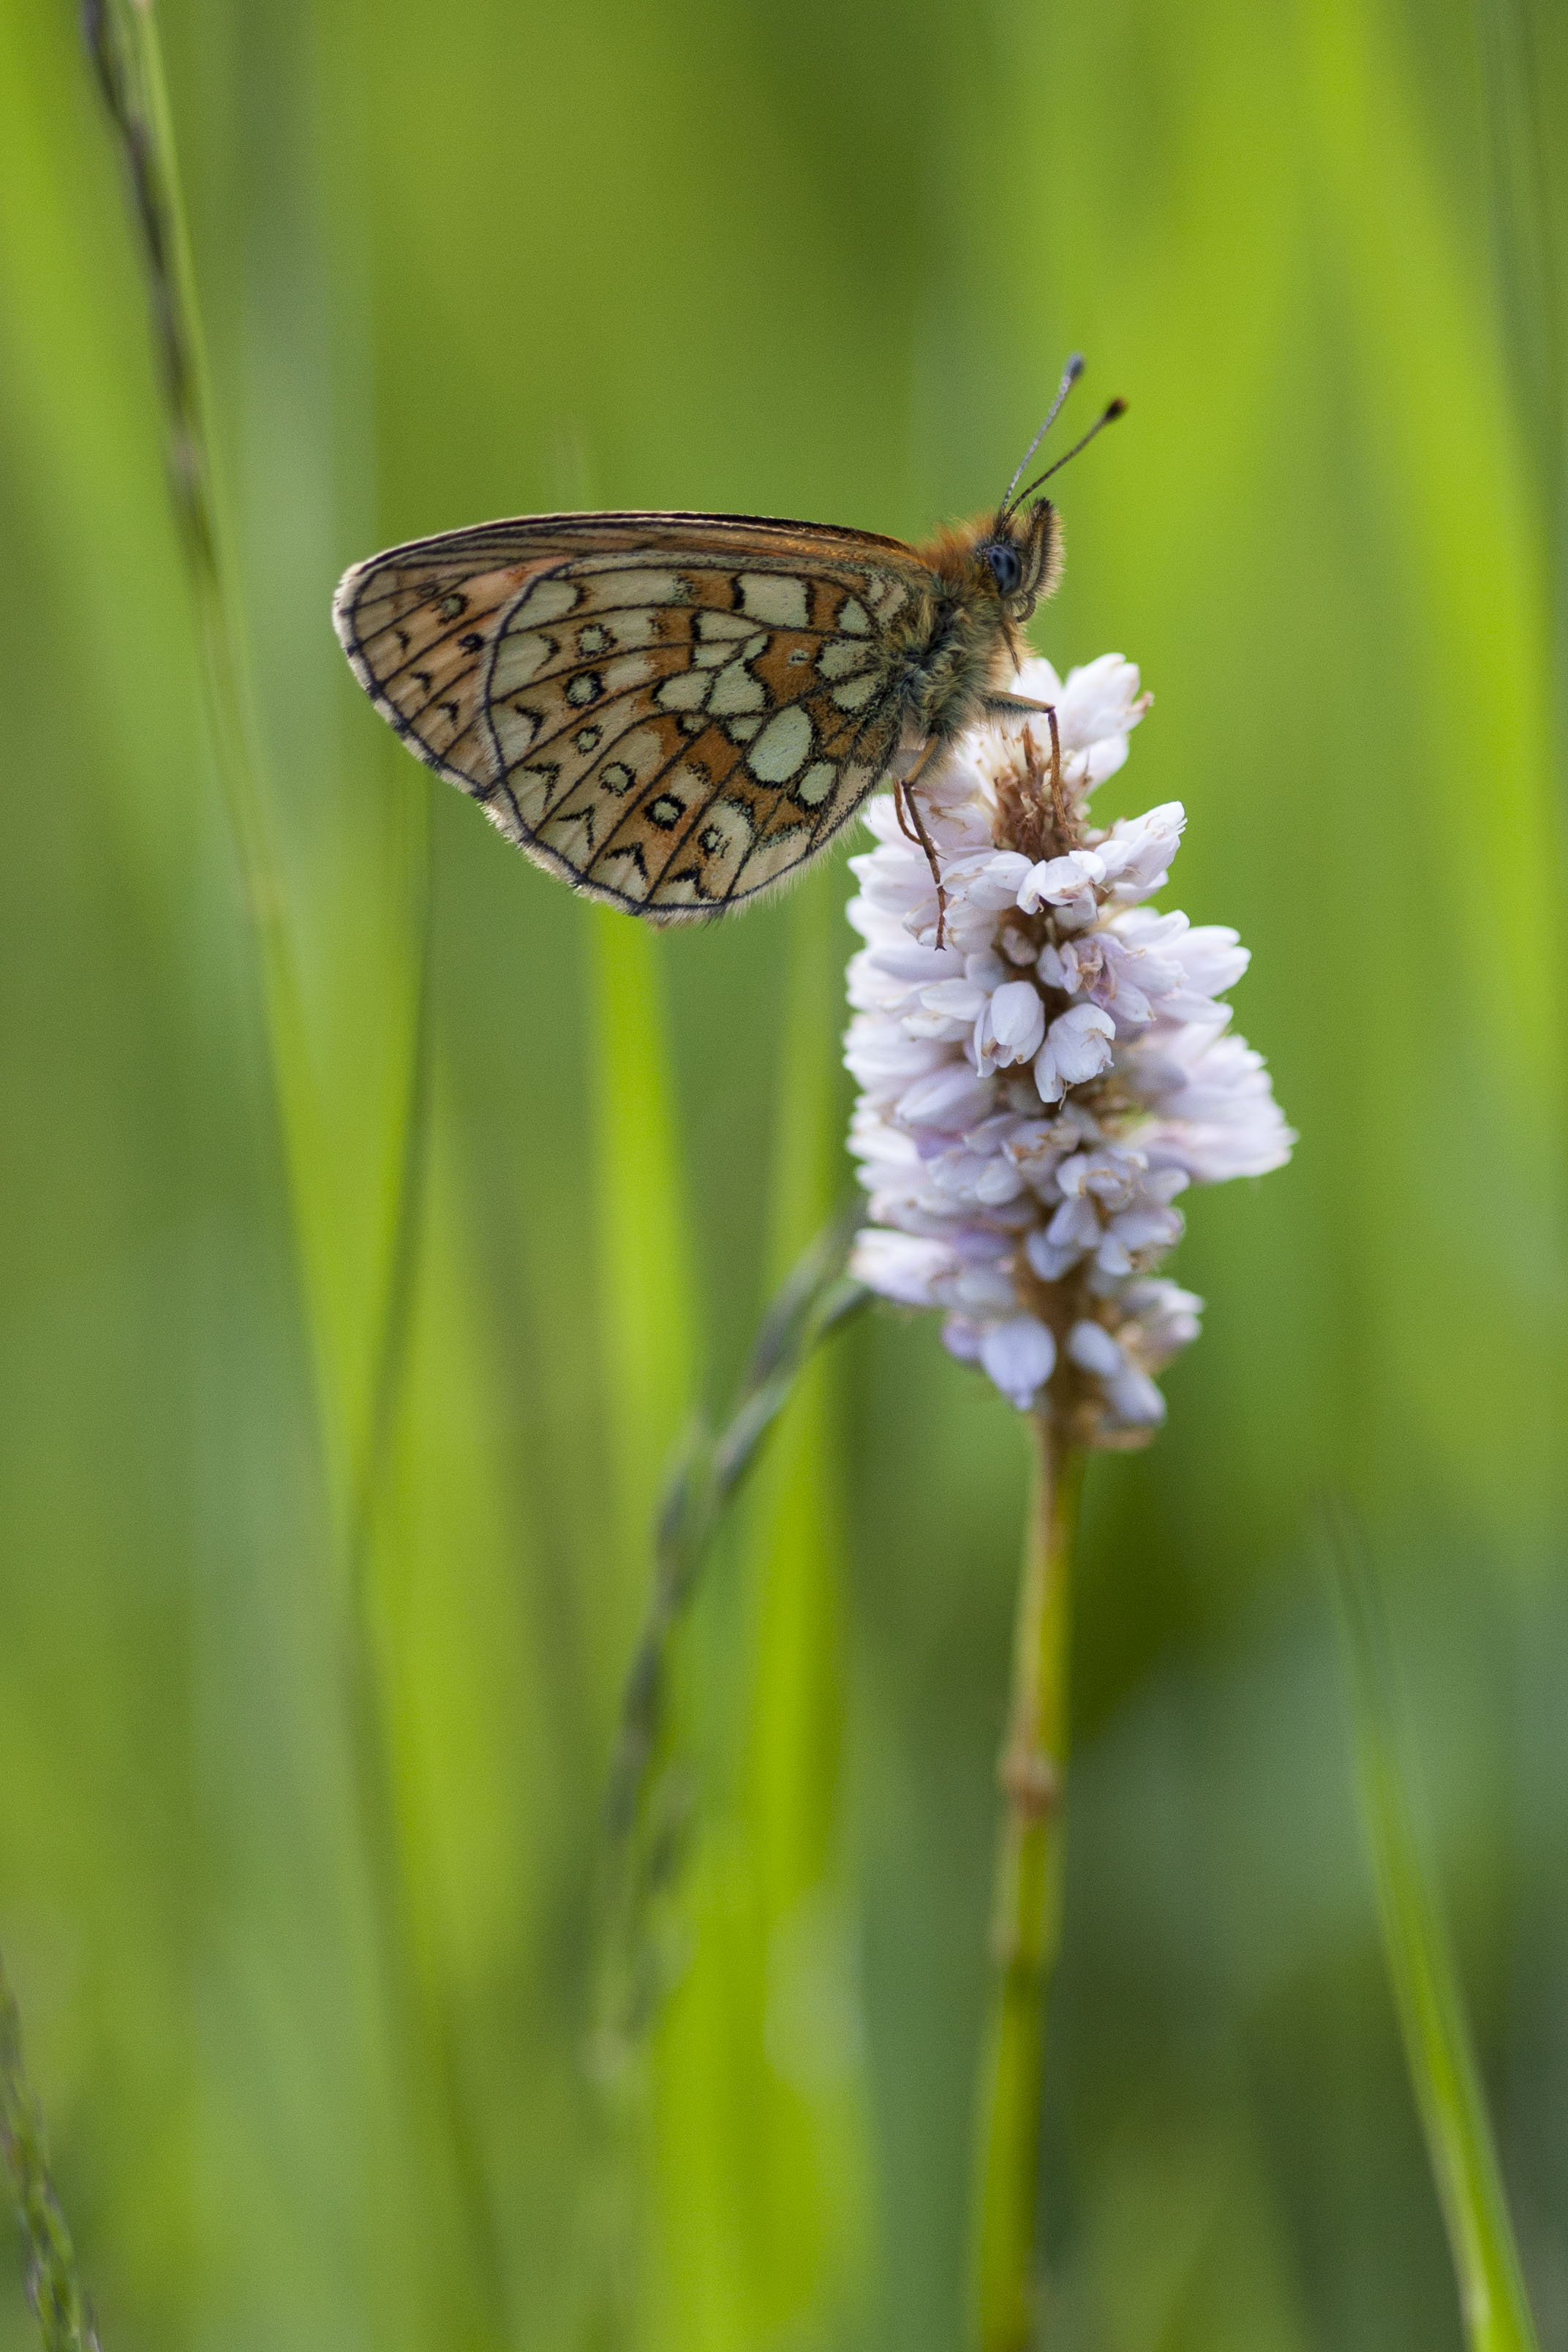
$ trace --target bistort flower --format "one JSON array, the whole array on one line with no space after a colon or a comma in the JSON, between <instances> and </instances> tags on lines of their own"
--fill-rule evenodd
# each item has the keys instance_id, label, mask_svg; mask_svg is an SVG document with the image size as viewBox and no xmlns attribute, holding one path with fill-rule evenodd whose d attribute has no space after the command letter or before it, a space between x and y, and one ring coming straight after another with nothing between
<instances>
[{"instance_id":1,"label":"bistort flower","mask_svg":"<svg viewBox=\"0 0 1568 2352\"><path fill-rule=\"evenodd\" d=\"M1068 1443L1124 1445L1146 1439L1165 1412L1154 1377L1197 1332L1201 1301L1153 1271L1184 1232L1177 1199L1189 1185L1265 1172L1285 1162L1292 1144L1260 1056L1230 1030L1225 995L1249 961L1234 930L1154 909L1186 822L1176 802L1097 830L1086 816L1089 794L1125 762L1130 731L1149 707L1134 667L1110 654L1060 680L1043 658L1024 666L1016 690L1055 708L1061 743L1058 780L1044 718L1015 736L976 728L921 797L946 898L942 924L929 858L889 798L869 804L877 847L850 862L861 887L847 911L866 944L850 961L846 1062L861 1088L849 1135L871 1213L851 1261L858 1276L893 1301L944 1311L944 1342L956 1357L977 1363L1020 1411L1047 1406Z\"/></svg>"}]
</instances>

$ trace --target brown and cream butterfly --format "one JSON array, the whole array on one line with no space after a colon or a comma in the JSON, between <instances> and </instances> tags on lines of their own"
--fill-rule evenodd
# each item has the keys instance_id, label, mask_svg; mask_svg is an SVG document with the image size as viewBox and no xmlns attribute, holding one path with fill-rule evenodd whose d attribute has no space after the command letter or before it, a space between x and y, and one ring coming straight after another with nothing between
<instances>
[{"instance_id":1,"label":"brown and cream butterfly","mask_svg":"<svg viewBox=\"0 0 1568 2352\"><path fill-rule=\"evenodd\" d=\"M1022 654L1021 629L1060 572L1060 523L1038 488L1124 405L1116 401L1067 455L1020 492L1016 486L1083 364L1075 357L997 511L920 547L837 526L704 513L566 513L491 523L403 545L349 570L333 601L336 631L360 683L415 754L477 801L506 837L584 894L658 923L716 917L758 898L819 855L879 786L893 786L903 820L936 863L914 788L976 718L1024 718L1045 708L1007 691Z\"/></svg>"}]
</instances>

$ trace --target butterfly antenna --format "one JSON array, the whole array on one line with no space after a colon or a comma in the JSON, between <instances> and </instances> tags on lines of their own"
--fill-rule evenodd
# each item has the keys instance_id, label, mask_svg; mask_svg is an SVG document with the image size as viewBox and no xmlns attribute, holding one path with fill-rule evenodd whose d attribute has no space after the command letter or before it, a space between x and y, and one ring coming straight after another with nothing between
<instances>
[{"instance_id":1,"label":"butterfly antenna","mask_svg":"<svg viewBox=\"0 0 1568 2352\"><path fill-rule=\"evenodd\" d=\"M1095 423L1078 442L1032 481L1019 496L1018 503L1030 497L1047 481L1085 448L1105 426L1125 414L1127 404L1124 399L1118 397L1112 401Z\"/></svg>"},{"instance_id":2,"label":"butterfly antenna","mask_svg":"<svg viewBox=\"0 0 1568 2352\"><path fill-rule=\"evenodd\" d=\"M1085 362L1082 353L1073 353L1068 362L1058 387L1047 415L1028 446L1007 487L1000 510L1005 517L1012 506L1014 489L1037 447L1056 418L1072 387L1084 372Z\"/></svg>"}]
</instances>

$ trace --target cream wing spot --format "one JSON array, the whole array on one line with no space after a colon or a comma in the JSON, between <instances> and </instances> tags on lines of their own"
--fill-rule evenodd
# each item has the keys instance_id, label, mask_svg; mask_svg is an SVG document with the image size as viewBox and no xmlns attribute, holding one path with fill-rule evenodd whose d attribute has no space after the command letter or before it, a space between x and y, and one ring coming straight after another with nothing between
<instances>
[{"instance_id":1,"label":"cream wing spot","mask_svg":"<svg viewBox=\"0 0 1568 2352\"><path fill-rule=\"evenodd\" d=\"M868 577L864 602L870 612L884 627L888 621L907 601L908 593L902 583L889 575L872 576Z\"/></svg>"},{"instance_id":2,"label":"cream wing spot","mask_svg":"<svg viewBox=\"0 0 1568 2352\"><path fill-rule=\"evenodd\" d=\"M815 734L809 714L800 704L792 704L778 711L760 734L749 752L748 767L760 782L781 784L787 782L804 766L811 752Z\"/></svg>"},{"instance_id":3,"label":"cream wing spot","mask_svg":"<svg viewBox=\"0 0 1568 2352\"><path fill-rule=\"evenodd\" d=\"M537 581L524 591L509 622L509 628L517 626L532 627L563 617L575 609L582 592L579 583L555 575L548 575Z\"/></svg>"},{"instance_id":4,"label":"cream wing spot","mask_svg":"<svg viewBox=\"0 0 1568 2352\"><path fill-rule=\"evenodd\" d=\"M800 861L802 827L795 827L763 841L753 848L745 864L743 877L745 887L741 896L751 896Z\"/></svg>"},{"instance_id":5,"label":"cream wing spot","mask_svg":"<svg viewBox=\"0 0 1568 2352\"><path fill-rule=\"evenodd\" d=\"M557 649L555 639L540 633L525 630L515 633L509 631L498 643L489 688L492 699L504 698L524 687L553 658Z\"/></svg>"},{"instance_id":6,"label":"cream wing spot","mask_svg":"<svg viewBox=\"0 0 1568 2352\"><path fill-rule=\"evenodd\" d=\"M513 772L507 781L513 802L523 822L535 831L547 816L555 771L545 769L521 768Z\"/></svg>"},{"instance_id":7,"label":"cream wing spot","mask_svg":"<svg viewBox=\"0 0 1568 2352\"><path fill-rule=\"evenodd\" d=\"M655 698L660 708L672 711L695 711L703 709L712 680L707 673L694 670L678 671L664 680L658 688Z\"/></svg>"},{"instance_id":8,"label":"cream wing spot","mask_svg":"<svg viewBox=\"0 0 1568 2352\"><path fill-rule=\"evenodd\" d=\"M512 705L502 709L491 709L491 723L504 764L514 764L526 756L539 730L542 713L525 705Z\"/></svg>"},{"instance_id":9,"label":"cream wing spot","mask_svg":"<svg viewBox=\"0 0 1568 2352\"><path fill-rule=\"evenodd\" d=\"M766 707L767 695L760 680L742 662L736 662L722 670L714 680L707 707L714 714L722 715L760 711Z\"/></svg>"},{"instance_id":10,"label":"cream wing spot","mask_svg":"<svg viewBox=\"0 0 1568 2352\"><path fill-rule=\"evenodd\" d=\"M838 772L837 767L827 761L818 761L810 766L793 791L792 798L810 809L819 808L832 793Z\"/></svg>"},{"instance_id":11,"label":"cream wing spot","mask_svg":"<svg viewBox=\"0 0 1568 2352\"><path fill-rule=\"evenodd\" d=\"M689 604L691 600L690 583L672 570L651 566L595 573L591 582L594 607L602 610L616 606L650 606Z\"/></svg>"},{"instance_id":12,"label":"cream wing spot","mask_svg":"<svg viewBox=\"0 0 1568 2352\"><path fill-rule=\"evenodd\" d=\"M622 650L649 646L658 642L661 615L657 604L627 611L614 611L603 622L590 623L580 633L579 642L586 654L598 649L589 644L591 631L603 631L605 650L611 646Z\"/></svg>"},{"instance_id":13,"label":"cream wing spot","mask_svg":"<svg viewBox=\"0 0 1568 2352\"><path fill-rule=\"evenodd\" d=\"M871 626L869 616L858 600L851 596L846 599L838 614L837 625L842 631L854 635L869 635Z\"/></svg>"},{"instance_id":14,"label":"cream wing spot","mask_svg":"<svg viewBox=\"0 0 1568 2352\"><path fill-rule=\"evenodd\" d=\"M707 608L699 613L696 619L696 631L699 640L705 645L721 643L727 655L730 642L745 637L752 634L752 625L745 614Z\"/></svg>"},{"instance_id":15,"label":"cream wing spot","mask_svg":"<svg viewBox=\"0 0 1568 2352\"><path fill-rule=\"evenodd\" d=\"M858 711L876 696L879 682L875 675L864 675L834 688L831 698L837 708L846 711Z\"/></svg>"},{"instance_id":16,"label":"cream wing spot","mask_svg":"<svg viewBox=\"0 0 1568 2352\"><path fill-rule=\"evenodd\" d=\"M864 668L872 657L872 648L868 642L836 637L828 640L818 656L816 667L819 675L830 680L845 678Z\"/></svg>"},{"instance_id":17,"label":"cream wing spot","mask_svg":"<svg viewBox=\"0 0 1568 2352\"><path fill-rule=\"evenodd\" d=\"M646 780L658 765L664 754L663 738L656 728L643 728L622 738L619 747L620 755L639 780Z\"/></svg>"},{"instance_id":18,"label":"cream wing spot","mask_svg":"<svg viewBox=\"0 0 1568 2352\"><path fill-rule=\"evenodd\" d=\"M743 573L739 576L742 611L755 620L774 627L803 628L808 625L806 583L791 574L768 572L757 574Z\"/></svg>"}]
</instances>

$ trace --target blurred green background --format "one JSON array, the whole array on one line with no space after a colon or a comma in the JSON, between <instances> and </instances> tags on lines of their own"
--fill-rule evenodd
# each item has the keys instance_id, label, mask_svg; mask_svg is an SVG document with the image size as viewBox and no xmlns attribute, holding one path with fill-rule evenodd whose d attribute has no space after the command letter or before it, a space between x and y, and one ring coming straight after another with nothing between
<instances>
[{"instance_id":1,"label":"blurred green background","mask_svg":"<svg viewBox=\"0 0 1568 2352\"><path fill-rule=\"evenodd\" d=\"M763 1300L846 1185L843 858L743 922L650 938L528 867L372 717L331 638L328 604L342 566L403 536L560 505L693 506L824 519L912 537L994 499L1067 353L1132 413L1062 484L1068 571L1034 635L1059 666L1112 647L1142 663L1156 708L1110 791L1114 811L1187 803L1174 903L1236 924L1257 955L1237 1013L1303 1138L1294 1165L1194 1203L1174 1272L1207 1297L1205 1336L1168 1381L1171 1422L1148 1454L1092 1465L1077 1640L1067 1952L1050 2028L1047 2339L1074 2352L1444 2352L1460 2340L1436 2208L1401 2064L1348 1778L1343 1702L1313 1534L1314 1489L1357 1497L1390 1584L1422 1784L1545 2345L1568 2344L1568 1587L1563 1528L1564 20L1549 0L170 0L163 21L218 426L320 1113L308 1154L279 1131L254 946L213 775L142 291L113 152L64 0L0 11L0 1927L107 2347L950 2348L957 2340L993 1813L1025 1433L929 1328L868 1316L819 1361L714 1564L683 1648L676 1743L690 1804L685 1873L659 1909L671 1987L644 2062L607 2094L584 2063L596 1979L599 1809L661 1462L696 1397L721 1398ZM18 2268L0 2295L0 2348L31 2340Z\"/></svg>"}]
</instances>

